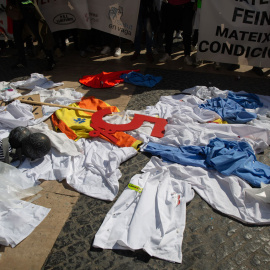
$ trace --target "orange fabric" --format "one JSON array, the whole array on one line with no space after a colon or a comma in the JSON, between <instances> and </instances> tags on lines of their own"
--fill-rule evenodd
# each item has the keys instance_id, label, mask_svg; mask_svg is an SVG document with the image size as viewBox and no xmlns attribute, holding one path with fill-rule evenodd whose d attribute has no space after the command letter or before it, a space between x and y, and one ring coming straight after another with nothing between
<instances>
[{"instance_id":1,"label":"orange fabric","mask_svg":"<svg viewBox=\"0 0 270 270\"><path fill-rule=\"evenodd\" d=\"M99 110L110 107L111 111L114 112L119 112L119 109L115 106L111 106L103 101L99 99L94 98L96 97L90 96L92 97L83 97L79 103L78 104L80 108L83 108L93 110ZM94 113L88 112L84 112L90 115L91 115Z\"/></svg>"},{"instance_id":2,"label":"orange fabric","mask_svg":"<svg viewBox=\"0 0 270 270\"><path fill-rule=\"evenodd\" d=\"M72 129L71 129L66 125L64 121L58 119L54 113L51 117L52 122L54 127L55 127L56 130L59 129L61 130L61 132L65 133L69 139L76 140L77 136L76 133L73 132Z\"/></svg>"},{"instance_id":3,"label":"orange fabric","mask_svg":"<svg viewBox=\"0 0 270 270\"><path fill-rule=\"evenodd\" d=\"M111 72L102 72L98 74L94 75L88 75L84 76L80 79L79 80L80 83L86 86L94 88L109 88L114 86L125 81L119 77L123 74L126 74L131 72L133 71L138 72L141 70L123 70L125 71Z\"/></svg>"},{"instance_id":4,"label":"orange fabric","mask_svg":"<svg viewBox=\"0 0 270 270\"><path fill-rule=\"evenodd\" d=\"M116 133L111 134L119 140L116 143L117 146L122 147L129 147L137 146L136 143L137 142L139 141L135 139L135 138L128 134L123 132L114 132ZM98 136L110 142L111 142L108 138L102 135ZM133 147L135 148L137 147Z\"/></svg>"},{"instance_id":5,"label":"orange fabric","mask_svg":"<svg viewBox=\"0 0 270 270\"><path fill-rule=\"evenodd\" d=\"M63 108L56 111L51 117L52 122L56 130L58 129L67 135L67 137L73 140L77 140L81 138L90 138L89 132L94 129L90 126L91 118L93 113L89 112L70 110L66 108ZM99 110L110 107L112 112L119 112L118 108L114 106L110 106L102 100L97 99L93 97L83 97L79 103L74 103L68 106L84 108L94 110ZM117 146L122 147L133 147L138 150L138 145L143 143L130 135L123 132L117 132L112 135L118 139ZM111 142L107 137L100 135L101 138ZM77 118L80 118L80 120L84 120L80 123L78 124Z\"/></svg>"}]
</instances>

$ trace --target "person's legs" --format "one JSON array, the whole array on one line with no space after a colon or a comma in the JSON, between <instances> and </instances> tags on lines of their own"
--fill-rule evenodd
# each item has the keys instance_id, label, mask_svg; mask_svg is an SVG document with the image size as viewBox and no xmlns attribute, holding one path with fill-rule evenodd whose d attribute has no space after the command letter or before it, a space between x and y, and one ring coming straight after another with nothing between
<instances>
[{"instance_id":1,"label":"person's legs","mask_svg":"<svg viewBox=\"0 0 270 270\"><path fill-rule=\"evenodd\" d=\"M141 49L141 40L143 28L143 14L140 8L140 11L138 17L137 26L135 36L134 43L134 47L135 53L141 54L140 53Z\"/></svg>"},{"instance_id":2,"label":"person's legs","mask_svg":"<svg viewBox=\"0 0 270 270\"><path fill-rule=\"evenodd\" d=\"M172 51L173 37L174 29L176 25L179 14L179 6L176 6L168 4L168 5L165 11L166 12L165 17L165 44L166 42L165 48L165 52L169 55L171 55Z\"/></svg>"},{"instance_id":3,"label":"person's legs","mask_svg":"<svg viewBox=\"0 0 270 270\"><path fill-rule=\"evenodd\" d=\"M143 27L143 7L140 6L140 8L138 16L136 31L135 35L134 44L134 53L130 58L131 61L135 60L139 57L141 49L141 42Z\"/></svg>"},{"instance_id":4,"label":"person's legs","mask_svg":"<svg viewBox=\"0 0 270 270\"><path fill-rule=\"evenodd\" d=\"M26 65L26 60L25 56L24 43L22 36L25 20L14 20L13 23L13 35L15 43L18 53L18 60L14 67L22 67Z\"/></svg>"},{"instance_id":5,"label":"person's legs","mask_svg":"<svg viewBox=\"0 0 270 270\"><path fill-rule=\"evenodd\" d=\"M153 38L153 34L152 29L150 17L146 17L145 16L144 21L146 40L146 52L150 54L152 53Z\"/></svg>"},{"instance_id":6,"label":"person's legs","mask_svg":"<svg viewBox=\"0 0 270 270\"><path fill-rule=\"evenodd\" d=\"M41 49L44 50L48 63L48 69L50 70L54 68L55 64L53 56L53 51L48 49L45 49L44 46L43 42L39 33L39 20L36 18L35 13L36 12L35 7L31 5L26 5L28 6L22 9L23 16L25 21L29 27L29 28L34 35Z\"/></svg>"},{"instance_id":7,"label":"person's legs","mask_svg":"<svg viewBox=\"0 0 270 270\"><path fill-rule=\"evenodd\" d=\"M191 41L192 31L193 15L194 17L193 3L191 2L180 6L182 7L181 8L181 10L180 15L182 19L183 31L183 37L184 51L185 59L184 57L184 62L188 65L192 65L194 64L192 59L190 55L191 51Z\"/></svg>"},{"instance_id":8,"label":"person's legs","mask_svg":"<svg viewBox=\"0 0 270 270\"><path fill-rule=\"evenodd\" d=\"M192 27L194 11L193 8L193 3L189 2L191 3L184 4L181 10L181 14L183 25L183 36L184 52L185 56L190 55L191 51L191 45Z\"/></svg>"}]
</instances>

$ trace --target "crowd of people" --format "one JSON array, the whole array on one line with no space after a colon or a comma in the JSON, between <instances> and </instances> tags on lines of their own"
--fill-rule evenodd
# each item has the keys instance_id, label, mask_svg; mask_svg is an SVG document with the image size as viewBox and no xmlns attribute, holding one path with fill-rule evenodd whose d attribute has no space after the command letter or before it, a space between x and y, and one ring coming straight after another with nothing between
<instances>
[{"instance_id":1,"label":"crowd of people","mask_svg":"<svg viewBox=\"0 0 270 270\"><path fill-rule=\"evenodd\" d=\"M27 59L26 54L33 56L42 53L47 60L48 66L48 70L52 70L55 66L54 56L59 57L65 54L67 41L72 37L76 49L78 50L81 57L86 57L88 53L98 52L103 55L112 54L116 57L121 57L123 38L116 36L94 29L89 30L81 29L64 30L51 33L49 27L41 13L35 0L7 0L6 14L13 20L13 32L14 40L18 53L18 59L12 68L24 68L27 64ZM198 59L192 55L197 48L202 0L164 0L161 2L158 0L141 0L137 23L135 38L132 45L134 52L130 58L132 62L140 57L142 49L146 49L146 57L148 61L154 62L157 55L160 55L158 62L166 62L171 60L173 51L174 42L174 38L178 38L181 42L178 48L184 52L184 63L189 66L201 65L203 59ZM253 67L253 71L258 75L264 75L262 68ZM228 70L235 70L241 67L239 65L233 64L228 66ZM220 69L220 63L215 62L214 68ZM36 51L33 45L34 41L38 43ZM2 40L1 49L3 50L5 45Z\"/></svg>"}]
</instances>

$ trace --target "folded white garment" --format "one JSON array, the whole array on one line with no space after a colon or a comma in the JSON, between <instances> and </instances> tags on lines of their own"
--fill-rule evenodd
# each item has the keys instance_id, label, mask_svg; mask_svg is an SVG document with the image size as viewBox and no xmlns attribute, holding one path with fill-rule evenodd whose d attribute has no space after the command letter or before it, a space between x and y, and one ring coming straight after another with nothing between
<instances>
[{"instance_id":1,"label":"folded white garment","mask_svg":"<svg viewBox=\"0 0 270 270\"><path fill-rule=\"evenodd\" d=\"M0 81L0 100L2 100L6 102L18 97L22 95L15 89L16 88L11 87L9 82L2 81L1 83Z\"/></svg>"},{"instance_id":2,"label":"folded white garment","mask_svg":"<svg viewBox=\"0 0 270 270\"><path fill-rule=\"evenodd\" d=\"M270 204L270 184L267 184L261 183L261 188L245 189L245 192L252 196L256 199L258 200L262 200L267 203Z\"/></svg>"},{"instance_id":3,"label":"folded white garment","mask_svg":"<svg viewBox=\"0 0 270 270\"><path fill-rule=\"evenodd\" d=\"M95 139L91 140L87 139L80 139L78 142L85 152L83 156L74 157L71 167L72 171L66 179L67 183L79 192L92 197L100 199L112 201L118 193L119 189L119 183L118 181L122 175L119 169L121 163L136 155L137 151L132 147L119 147L101 139Z\"/></svg>"},{"instance_id":4,"label":"folded white garment","mask_svg":"<svg viewBox=\"0 0 270 270\"><path fill-rule=\"evenodd\" d=\"M173 262L181 263L182 259L182 242L186 219L186 203L193 199L194 193L189 182L181 181L171 176L169 171L154 168L154 169L142 174L137 174L130 180L131 188L127 187L107 214L100 228L96 234L94 239L93 246L106 249L122 249L135 250L142 249L146 251L149 255ZM141 193L133 188L143 189Z\"/></svg>"},{"instance_id":5,"label":"folded white garment","mask_svg":"<svg viewBox=\"0 0 270 270\"><path fill-rule=\"evenodd\" d=\"M43 189L38 184L40 183L24 176L17 168L2 162L0 162L1 181L0 182L0 245L10 246L14 247L29 235L40 223L47 215L50 210L41 206L35 205L31 203L20 200L20 199L34 195Z\"/></svg>"},{"instance_id":6,"label":"folded white garment","mask_svg":"<svg viewBox=\"0 0 270 270\"><path fill-rule=\"evenodd\" d=\"M30 203L23 201L18 200L14 200L13 204L19 206L12 208L7 208L4 203L0 201L0 244L2 245L14 247L31 234L34 229L38 226L49 213L50 209Z\"/></svg>"},{"instance_id":7,"label":"folded white garment","mask_svg":"<svg viewBox=\"0 0 270 270\"><path fill-rule=\"evenodd\" d=\"M226 215L228 215L245 223L256 224L270 224L270 205L259 199L250 196L249 191L253 189L243 180L235 176L225 177L212 170L208 171L198 167L187 166L183 166L179 164L164 162L157 157L152 157L151 159L143 169L143 173L133 176L130 183L107 214L101 226L95 236L93 246L106 249L125 249L132 250L143 249L150 255L169 261L181 263L182 259L182 251L181 247L185 225L186 209L186 203L192 200L194 196L193 189L210 205L215 209Z\"/></svg>"},{"instance_id":8,"label":"folded white garment","mask_svg":"<svg viewBox=\"0 0 270 270\"><path fill-rule=\"evenodd\" d=\"M53 148L51 150L44 158L34 161L27 159L20 165L19 169L28 177L33 181L37 181L38 179L51 180L56 180L60 181L65 179L69 185L79 192L92 197L105 200L113 200L118 193L119 187L118 181L122 175L119 169L121 163L136 155L137 151L132 147L125 147L121 148L99 138L91 140L89 139L81 139L77 141L78 147L84 151L82 155L73 156L61 154L61 153Z\"/></svg>"},{"instance_id":9,"label":"folded white garment","mask_svg":"<svg viewBox=\"0 0 270 270\"><path fill-rule=\"evenodd\" d=\"M174 177L181 180L187 181L198 194L209 204L215 209L226 215L231 216L245 223L256 224L270 224L270 205L262 200L259 200L250 195L246 190L253 190L253 188L246 182L242 179L236 176L230 176L226 177L213 170L206 170L202 168L190 166L184 166L179 164L163 162L162 160L156 157L152 157L150 162L143 169L144 172L152 171L153 169L160 170L169 170Z\"/></svg>"},{"instance_id":10,"label":"folded white garment","mask_svg":"<svg viewBox=\"0 0 270 270\"><path fill-rule=\"evenodd\" d=\"M38 86L35 86L35 88L25 96L38 94L40 97L40 101L42 102L51 103L64 104L62 105L69 104L76 102L79 102L83 96L83 94L79 92L72 88L66 88L57 90L57 91L53 89L48 90Z\"/></svg>"},{"instance_id":11,"label":"folded white garment","mask_svg":"<svg viewBox=\"0 0 270 270\"><path fill-rule=\"evenodd\" d=\"M63 85L63 83L55 83L52 81L50 81L41 74L37 73L32 73L30 78L26 80L10 83L10 86L14 88L18 88L31 90L34 89L35 86L38 86L43 88L48 89L56 87Z\"/></svg>"}]
</instances>

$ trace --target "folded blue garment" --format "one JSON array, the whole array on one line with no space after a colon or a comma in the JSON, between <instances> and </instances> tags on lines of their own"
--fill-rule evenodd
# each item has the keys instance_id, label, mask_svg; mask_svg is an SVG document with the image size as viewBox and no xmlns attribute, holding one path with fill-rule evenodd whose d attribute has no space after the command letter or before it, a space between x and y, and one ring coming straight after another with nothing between
<instances>
[{"instance_id":1,"label":"folded blue garment","mask_svg":"<svg viewBox=\"0 0 270 270\"><path fill-rule=\"evenodd\" d=\"M229 91L228 94L227 98L234 100L236 102L244 108L255 109L259 107L263 107L263 103L261 102L259 97L255 94L251 93L246 93L240 94Z\"/></svg>"},{"instance_id":2,"label":"folded blue garment","mask_svg":"<svg viewBox=\"0 0 270 270\"><path fill-rule=\"evenodd\" d=\"M131 73L123 74L119 77L125 80L123 81L125 82L140 86L152 87L154 86L162 80L162 77L159 77L147 74L148 75L144 75L140 73L136 72L129 72Z\"/></svg>"},{"instance_id":3,"label":"folded blue garment","mask_svg":"<svg viewBox=\"0 0 270 270\"><path fill-rule=\"evenodd\" d=\"M236 123L240 123L241 124L246 123L254 119L258 116L254 113L247 112L244 107L243 107L233 100L228 98L224 99L219 97L216 98L207 100L207 103L203 104L200 104L199 107L205 109L213 111L220 115L222 119L232 124Z\"/></svg>"},{"instance_id":4,"label":"folded blue garment","mask_svg":"<svg viewBox=\"0 0 270 270\"><path fill-rule=\"evenodd\" d=\"M207 146L183 146L178 148L173 146L162 145L157 143L148 143L144 151L148 152L154 155L160 156L163 160L178 163L187 166L195 166L207 169L214 169L226 176L235 175L245 180L253 186L256 187L260 187L262 182L266 184L270 184L270 167L256 160L256 157L250 145L246 142L228 141L216 138L211 140Z\"/></svg>"}]
</instances>

